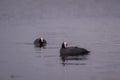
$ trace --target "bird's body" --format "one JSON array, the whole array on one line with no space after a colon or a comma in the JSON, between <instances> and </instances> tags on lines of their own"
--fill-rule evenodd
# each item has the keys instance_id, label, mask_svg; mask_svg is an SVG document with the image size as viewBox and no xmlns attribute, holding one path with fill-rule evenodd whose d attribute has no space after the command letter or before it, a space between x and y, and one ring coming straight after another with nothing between
<instances>
[{"instance_id":1,"label":"bird's body","mask_svg":"<svg viewBox=\"0 0 120 80\"><path fill-rule=\"evenodd\" d=\"M76 56L87 55L90 51L87 50L83 48L75 47L67 47L67 43L65 42L64 41L60 50L60 56Z\"/></svg>"},{"instance_id":2,"label":"bird's body","mask_svg":"<svg viewBox=\"0 0 120 80\"><path fill-rule=\"evenodd\" d=\"M37 47L41 47L39 48L44 47L47 45L47 42L44 38L40 37L42 38L38 38L34 41L34 45Z\"/></svg>"},{"instance_id":3,"label":"bird's body","mask_svg":"<svg viewBox=\"0 0 120 80\"><path fill-rule=\"evenodd\" d=\"M84 55L89 53L89 51L85 50L87 49L76 47L69 47L65 48L61 48L60 51L61 55L64 56L75 56Z\"/></svg>"}]
</instances>

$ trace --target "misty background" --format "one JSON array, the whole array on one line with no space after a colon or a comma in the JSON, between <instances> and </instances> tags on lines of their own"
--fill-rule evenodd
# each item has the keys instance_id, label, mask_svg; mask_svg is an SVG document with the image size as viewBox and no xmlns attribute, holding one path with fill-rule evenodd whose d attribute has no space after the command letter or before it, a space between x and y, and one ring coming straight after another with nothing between
<instances>
[{"instance_id":1,"label":"misty background","mask_svg":"<svg viewBox=\"0 0 120 80\"><path fill-rule=\"evenodd\" d=\"M22 19L47 19L51 19L68 18L73 18L90 17L120 17L120 1L118 0L34 0L36 1L30 0L20 0L22 1L16 0L10 0L12 1L6 0L0 0L0 19L8 19L6 20L13 19L17 19L15 20Z\"/></svg>"},{"instance_id":2,"label":"misty background","mask_svg":"<svg viewBox=\"0 0 120 80\"><path fill-rule=\"evenodd\" d=\"M118 0L33 0L0 0L0 26L1 30L0 32L2 41L7 40L10 38L16 38L13 36L16 36L18 40L23 41L20 39L24 38L21 35L29 36L25 34L33 35L30 33L37 34L32 36L35 37L33 38L38 37L39 30L37 32L35 27L40 27L43 29L42 27L50 28L52 29L52 26L56 26L56 27L60 26L59 28L63 26L72 26L79 25L79 23L84 23L79 26L84 26L85 23L86 25L88 24L84 22L86 18L86 21L87 19L89 23L91 20L93 24L97 24L99 23L93 21L99 20L97 21L101 23L99 24L104 24L104 22L103 18L107 20L107 21L110 20L117 19L116 23L117 21L119 24L120 10L120 1ZM22 30L26 30L22 32L28 32L27 34L23 33L22 35L21 31L19 33L19 29ZM5 27L9 27L11 26L16 28L14 29L8 29ZM31 28L26 28L23 26L31 27L33 31L29 30ZM18 36L14 33L16 30ZM31 40L29 38L25 40L27 41ZM44 33L40 33L40 34L44 36ZM76 20L74 19L78 19L78 21ZM103 23L101 22L102 20L103 22ZM47 26L49 27L46 27ZM9 35L9 38L8 37Z\"/></svg>"}]
</instances>

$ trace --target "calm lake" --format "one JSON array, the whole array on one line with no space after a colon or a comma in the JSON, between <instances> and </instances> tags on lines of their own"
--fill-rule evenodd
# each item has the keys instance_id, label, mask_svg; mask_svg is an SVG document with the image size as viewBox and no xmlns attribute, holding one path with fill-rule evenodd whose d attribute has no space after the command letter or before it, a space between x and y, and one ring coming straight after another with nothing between
<instances>
[{"instance_id":1,"label":"calm lake","mask_svg":"<svg viewBox=\"0 0 120 80\"><path fill-rule=\"evenodd\" d=\"M55 0L50 1L54 1L51 3L47 0L40 5L47 3L49 3L51 8L46 7L48 6L43 6L43 13L39 14L39 10L40 6L37 6L32 8L31 5L35 6L36 4L39 5L38 1L32 3L27 0L25 0L27 2L21 2L24 1L24 0L18 1L10 0L13 2L11 2L7 0L1 0L0 7L0 63L0 80L120 80L120 17L117 16L117 17L112 14L108 15L109 16L103 15L101 15L102 13L96 16L94 12L89 15L85 12L84 11L85 15L76 15L80 17L73 16L71 16L75 14L68 14L74 10L74 7L72 10L67 7L64 7L67 9L62 10L62 6L60 7L55 8L55 4L59 4L54 2L54 6L51 6ZM88 50L92 52L84 59L76 60L68 60L64 65L59 55L60 55L59 51L62 43L63 41L67 41L68 42L68 46L76 46L88 49ZM45 49L35 48L33 44L34 40L39 37L44 37L47 41L47 45ZM113 9L119 9L118 13L119 11L120 13L120 6L119 6L116 1L117 6ZM96 11L93 6L89 9L92 11ZM58 13L57 8L58 10L59 8L62 12L63 13ZM61 4L66 5L68 0L64 0L66 1L66 3L59 3ZM66 11L64 14L64 10L67 10L68 8L68 13ZM109 8L111 3L110 2L108 6ZM50 15L48 9L50 9ZM75 5L73 4L70 5L74 5L70 7L72 7ZM68 16L66 17L64 19L64 16ZM84 4L86 4L87 5L85 1ZM103 4L105 7L105 2L104 4ZM115 3L113 3L113 5L115 5ZM41 0L42 3L43 0ZM54 13L54 15L51 14ZM20 5L23 4L25 5ZM87 9L89 8L88 6ZM79 12L74 12L77 13Z\"/></svg>"}]
</instances>

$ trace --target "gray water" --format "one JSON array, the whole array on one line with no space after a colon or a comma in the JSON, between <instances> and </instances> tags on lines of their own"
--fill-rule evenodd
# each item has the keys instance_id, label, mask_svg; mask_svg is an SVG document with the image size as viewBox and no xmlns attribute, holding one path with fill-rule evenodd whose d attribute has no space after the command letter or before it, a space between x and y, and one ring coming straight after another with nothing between
<instances>
[{"instance_id":1,"label":"gray water","mask_svg":"<svg viewBox=\"0 0 120 80\"><path fill-rule=\"evenodd\" d=\"M0 80L120 80L120 32L119 34L120 28L120 0L33 0L0 0ZM59 54L59 50L63 41L67 41L70 46L76 46L85 48L91 51L90 55L87 56L85 60L68 60L64 66ZM39 37L43 37L47 40L48 44L47 43L46 49L34 48L33 41Z\"/></svg>"}]
</instances>

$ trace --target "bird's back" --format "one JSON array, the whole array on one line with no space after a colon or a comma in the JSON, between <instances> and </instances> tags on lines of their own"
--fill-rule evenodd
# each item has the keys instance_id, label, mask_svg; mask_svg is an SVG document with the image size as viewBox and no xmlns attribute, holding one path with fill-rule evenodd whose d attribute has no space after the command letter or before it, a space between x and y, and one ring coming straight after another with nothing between
<instances>
[{"instance_id":1,"label":"bird's back","mask_svg":"<svg viewBox=\"0 0 120 80\"><path fill-rule=\"evenodd\" d=\"M87 51L87 50L83 48L73 47L68 47L66 48L61 48L60 50L60 54L66 56L75 56L84 55L89 53L89 51Z\"/></svg>"}]
</instances>

